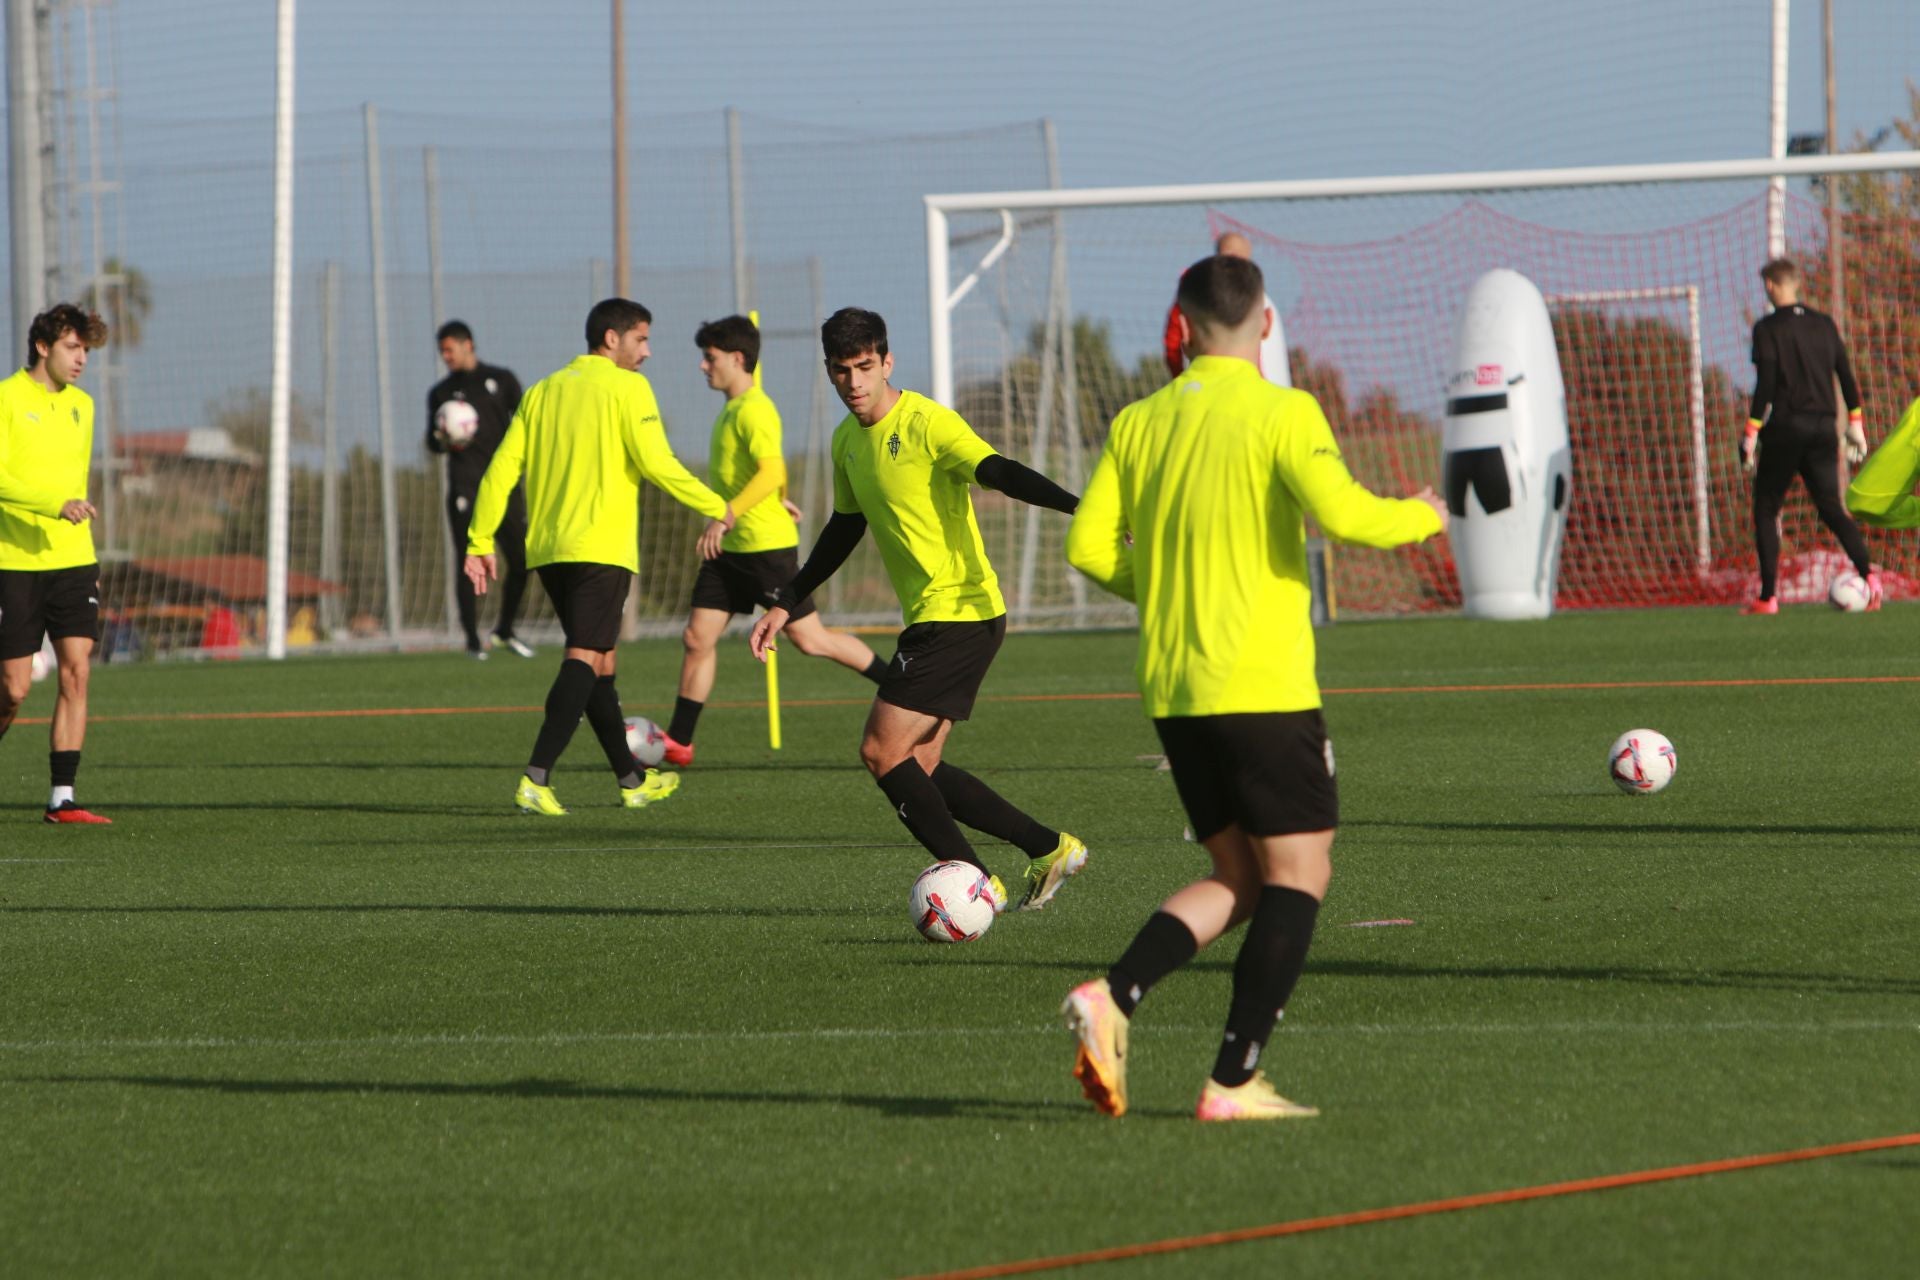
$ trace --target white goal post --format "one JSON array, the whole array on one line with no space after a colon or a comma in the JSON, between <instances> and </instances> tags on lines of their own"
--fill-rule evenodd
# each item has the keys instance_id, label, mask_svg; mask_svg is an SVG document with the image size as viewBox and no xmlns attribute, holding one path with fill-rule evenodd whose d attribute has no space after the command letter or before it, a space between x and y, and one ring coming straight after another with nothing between
<instances>
[{"instance_id":1,"label":"white goal post","mask_svg":"<svg viewBox=\"0 0 1920 1280\"><path fill-rule=\"evenodd\" d=\"M1897 248L1912 235L1911 213L1836 212L1796 198L1780 216L1765 195L1774 179L1920 173L1920 151L1287 181L925 195L931 395L967 415L990 439L1076 487L1112 413L1163 384L1162 323L1177 269L1203 251L1195 224L1248 237L1283 316L1292 383L1319 397L1362 479L1376 487L1418 485L1436 466L1448 332L1465 291L1482 271L1503 266L1527 274L1555 308L1594 316L1569 322L1563 358L1581 389L1568 411L1589 463L1571 519L1579 536L1560 590L1569 607L1722 602L1750 572L1740 485L1729 460L1709 448L1711 423L1743 413L1748 328L1764 307L1754 270L1784 243L1807 268L1813 298L1825 298L1841 243L1857 236L1889 273L1884 285L1904 300L1915 290ZM1059 562L1058 529L996 508L988 541L1019 573L1009 584L1009 614L1022 625L1100 625L1118 621L1116 607ZM1412 612L1457 606L1458 585L1443 547L1341 558L1341 598L1362 613ZM1864 324L1854 365L1871 364L1879 397L1920 390L1909 337L1920 321ZM1643 520L1649 532L1630 552L1612 534L1623 520ZM1849 250L1850 270L1870 269ZM1810 532L1790 524L1795 546Z\"/></svg>"},{"instance_id":2,"label":"white goal post","mask_svg":"<svg viewBox=\"0 0 1920 1280\"><path fill-rule=\"evenodd\" d=\"M932 395L941 403L951 403L954 394L951 314L989 262L982 262L960 290L951 283L950 214L1000 213L1010 238L1013 227L1011 215L1019 211L1214 204L1397 195L1466 195L1485 192L1884 173L1920 170L1920 151L1585 167L1231 183L932 194L923 197L926 219ZM1007 241L1001 240L991 257L1004 253Z\"/></svg>"}]
</instances>

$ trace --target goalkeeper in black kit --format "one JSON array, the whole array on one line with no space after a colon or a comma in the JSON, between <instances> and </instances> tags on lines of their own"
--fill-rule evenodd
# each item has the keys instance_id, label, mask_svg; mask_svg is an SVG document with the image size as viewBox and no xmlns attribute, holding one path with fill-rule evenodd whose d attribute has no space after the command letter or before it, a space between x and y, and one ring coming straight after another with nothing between
<instances>
[{"instance_id":1,"label":"goalkeeper in black kit","mask_svg":"<svg viewBox=\"0 0 1920 1280\"><path fill-rule=\"evenodd\" d=\"M1795 475L1801 477L1823 523L1837 537L1855 570L1869 585L1868 610L1879 610L1883 596L1879 575L1871 570L1867 544L1840 498L1835 430L1835 381L1849 411L1844 444L1850 463L1859 464L1866 456L1861 395L1834 320L1800 302L1801 273L1790 260L1776 259L1760 270L1772 312L1754 324L1752 353L1757 379L1740 448L1743 469L1753 480L1752 512L1761 583L1757 598L1741 608L1744 615L1770 615L1778 613L1777 582L1780 542L1779 513Z\"/></svg>"},{"instance_id":2,"label":"goalkeeper in black kit","mask_svg":"<svg viewBox=\"0 0 1920 1280\"><path fill-rule=\"evenodd\" d=\"M449 373L428 392L426 444L431 452L447 455L447 513L457 564L466 556L469 526L481 481L518 408L523 390L512 370L479 362L470 326L452 319L437 330L438 352ZM486 661L490 650L506 649L524 658L534 657L534 650L515 635L515 623L527 581L526 554L527 513L523 486L515 486L494 540L502 566L499 619L484 645L478 629L478 605L474 589L463 573L456 576L456 599L468 655Z\"/></svg>"}]
</instances>

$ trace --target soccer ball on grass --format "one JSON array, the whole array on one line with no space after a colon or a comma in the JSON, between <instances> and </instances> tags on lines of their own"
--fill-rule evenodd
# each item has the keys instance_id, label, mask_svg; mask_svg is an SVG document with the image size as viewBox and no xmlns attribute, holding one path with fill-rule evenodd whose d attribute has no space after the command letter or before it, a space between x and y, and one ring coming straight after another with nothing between
<instances>
[{"instance_id":1,"label":"soccer ball on grass","mask_svg":"<svg viewBox=\"0 0 1920 1280\"><path fill-rule=\"evenodd\" d=\"M434 433L437 440L450 451L463 451L474 440L478 427L477 412L471 404L460 400L449 400L441 405L435 415Z\"/></svg>"},{"instance_id":2,"label":"soccer ball on grass","mask_svg":"<svg viewBox=\"0 0 1920 1280\"><path fill-rule=\"evenodd\" d=\"M995 914L993 895L986 874L968 862L942 861L924 869L914 883L910 897L910 916L914 925L927 940L939 943L955 943L976 940L992 926Z\"/></svg>"},{"instance_id":3,"label":"soccer ball on grass","mask_svg":"<svg viewBox=\"0 0 1920 1280\"><path fill-rule=\"evenodd\" d=\"M625 719L627 742L636 760L642 767L651 768L658 766L664 758L666 747L666 734L656 723L645 717L633 716Z\"/></svg>"},{"instance_id":4,"label":"soccer ball on grass","mask_svg":"<svg viewBox=\"0 0 1920 1280\"><path fill-rule=\"evenodd\" d=\"M1652 729L1631 729L1617 738L1609 749L1608 762L1609 774L1619 788L1629 794L1651 794L1661 791L1671 782L1677 769L1677 759L1672 743L1664 736Z\"/></svg>"},{"instance_id":5,"label":"soccer ball on grass","mask_svg":"<svg viewBox=\"0 0 1920 1280\"><path fill-rule=\"evenodd\" d=\"M1848 571L1834 578L1829 587L1828 600L1833 607L1844 612L1862 612L1868 609L1872 601L1872 591L1868 582L1858 573Z\"/></svg>"}]
</instances>

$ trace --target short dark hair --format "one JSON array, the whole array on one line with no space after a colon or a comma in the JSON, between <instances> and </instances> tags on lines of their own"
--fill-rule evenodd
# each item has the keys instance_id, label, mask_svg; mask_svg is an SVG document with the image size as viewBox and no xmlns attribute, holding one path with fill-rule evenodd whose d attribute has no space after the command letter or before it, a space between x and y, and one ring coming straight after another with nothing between
<instances>
[{"instance_id":1,"label":"short dark hair","mask_svg":"<svg viewBox=\"0 0 1920 1280\"><path fill-rule=\"evenodd\" d=\"M1181 277L1177 291L1177 304L1192 326L1202 330L1232 330L1244 322L1250 313L1261 304L1264 294L1263 276L1258 266L1248 259L1217 254L1194 263Z\"/></svg>"},{"instance_id":2,"label":"short dark hair","mask_svg":"<svg viewBox=\"0 0 1920 1280\"><path fill-rule=\"evenodd\" d=\"M71 303L59 303L36 315L31 322L28 336L27 367L31 368L40 358L38 344L45 344L49 349L64 333L73 332L89 350L106 344L108 336L107 327L98 315Z\"/></svg>"},{"instance_id":3,"label":"short dark hair","mask_svg":"<svg viewBox=\"0 0 1920 1280\"><path fill-rule=\"evenodd\" d=\"M749 318L736 314L717 320L704 322L697 331L694 339L696 346L704 351L709 348L740 354L743 358L743 369L751 374L757 366L761 345L761 336L757 327Z\"/></svg>"},{"instance_id":4,"label":"short dark hair","mask_svg":"<svg viewBox=\"0 0 1920 1280\"><path fill-rule=\"evenodd\" d=\"M886 323L880 315L871 311L850 307L838 310L823 323L821 330L823 349L827 361L848 360L870 351L876 356L884 358L889 352Z\"/></svg>"},{"instance_id":5,"label":"short dark hair","mask_svg":"<svg viewBox=\"0 0 1920 1280\"><path fill-rule=\"evenodd\" d=\"M615 297L606 299L594 305L586 320L585 333L588 350L593 351L602 347L606 333L610 330L623 335L643 323L651 324L653 318L651 312L641 304L627 299Z\"/></svg>"},{"instance_id":6,"label":"short dark hair","mask_svg":"<svg viewBox=\"0 0 1920 1280\"><path fill-rule=\"evenodd\" d=\"M1796 283L1801 279L1800 268L1792 261L1784 257L1769 260L1760 270L1760 274L1764 281L1777 285Z\"/></svg>"},{"instance_id":7,"label":"short dark hair","mask_svg":"<svg viewBox=\"0 0 1920 1280\"><path fill-rule=\"evenodd\" d=\"M473 343L474 337L471 329L465 322L455 319L443 323L436 332L436 343L452 339Z\"/></svg>"}]
</instances>

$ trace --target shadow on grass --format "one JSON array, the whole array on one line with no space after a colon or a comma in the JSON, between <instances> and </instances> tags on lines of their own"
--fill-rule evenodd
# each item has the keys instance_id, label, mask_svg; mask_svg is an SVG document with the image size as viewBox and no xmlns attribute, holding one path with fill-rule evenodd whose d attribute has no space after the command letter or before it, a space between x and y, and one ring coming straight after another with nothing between
<instances>
[{"instance_id":1,"label":"shadow on grass","mask_svg":"<svg viewBox=\"0 0 1920 1280\"><path fill-rule=\"evenodd\" d=\"M797 1105L864 1108L890 1118L960 1118L982 1120L1071 1122L1089 1114L1084 1104L1041 1100L1012 1102L1004 1098L920 1097L824 1092L688 1089L647 1086L590 1085L567 1080L532 1077L489 1083L425 1081L265 1080L163 1076L64 1076L14 1077L14 1084L107 1085L248 1096L322 1095L476 1098L481 1099Z\"/></svg>"},{"instance_id":2,"label":"shadow on grass","mask_svg":"<svg viewBox=\"0 0 1920 1280\"><path fill-rule=\"evenodd\" d=\"M104 915L343 914L424 913L519 916L638 918L811 918L834 919L882 914L826 906L740 907L605 906L561 904L440 904L422 903L362 904L330 903L326 904L189 904L0 906L0 915Z\"/></svg>"},{"instance_id":3,"label":"shadow on grass","mask_svg":"<svg viewBox=\"0 0 1920 1280\"><path fill-rule=\"evenodd\" d=\"M1664 987L1794 992L1833 995L1920 996L1920 977L1742 969L1663 969L1642 967L1591 965L1535 966L1470 965L1452 966L1424 965L1367 960L1309 959L1304 976L1309 983L1317 978L1432 979L1508 982L1556 981L1593 985L1622 984ZM1082 976L1105 973L1110 961L1041 960L967 956L969 965L1056 972ZM1230 974L1234 963L1231 955L1189 963L1181 972ZM908 955L892 961L897 964L922 965L941 962L935 955ZM833 945L890 946L889 941L874 939L833 940Z\"/></svg>"},{"instance_id":4,"label":"shadow on grass","mask_svg":"<svg viewBox=\"0 0 1920 1280\"><path fill-rule=\"evenodd\" d=\"M1705 821L1690 823L1624 823L1618 820L1534 822L1439 821L1358 821L1343 821L1344 830L1367 829L1425 831L1461 831L1488 834L1519 833L1558 835L1592 835L1618 838L1624 835L1785 836L1886 836L1909 837L1914 833L1911 824L1877 825L1850 823L1810 823L1800 822L1769 824Z\"/></svg>"}]
</instances>

